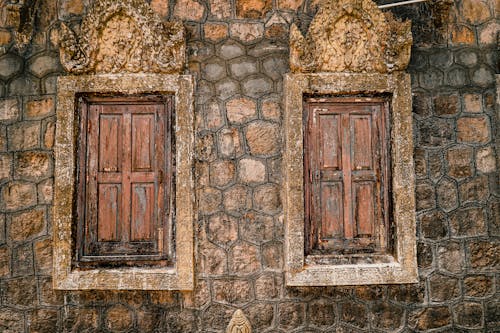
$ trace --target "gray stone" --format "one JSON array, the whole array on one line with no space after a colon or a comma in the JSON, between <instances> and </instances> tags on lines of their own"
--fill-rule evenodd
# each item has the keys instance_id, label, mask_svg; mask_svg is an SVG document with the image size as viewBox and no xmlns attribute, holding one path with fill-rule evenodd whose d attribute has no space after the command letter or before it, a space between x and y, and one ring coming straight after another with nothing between
<instances>
[{"instance_id":1,"label":"gray stone","mask_svg":"<svg viewBox=\"0 0 500 333\"><path fill-rule=\"evenodd\" d=\"M452 180L444 178L438 183L436 191L437 195L437 200L439 207L440 207L447 212L451 211L458 207L458 194L457 187L456 183Z\"/></svg>"},{"instance_id":2,"label":"gray stone","mask_svg":"<svg viewBox=\"0 0 500 333\"><path fill-rule=\"evenodd\" d=\"M18 100L15 98L9 98L11 99L6 99L0 100L0 121L4 122L13 121L18 119L20 113Z\"/></svg>"},{"instance_id":3,"label":"gray stone","mask_svg":"<svg viewBox=\"0 0 500 333\"><path fill-rule=\"evenodd\" d=\"M443 84L443 73L439 70L435 69L431 69L429 70L419 74L419 78L420 86L427 89L433 89Z\"/></svg>"},{"instance_id":4,"label":"gray stone","mask_svg":"<svg viewBox=\"0 0 500 333\"><path fill-rule=\"evenodd\" d=\"M488 86L494 83L495 81L494 73L492 72L490 68L483 66L482 65L479 69L475 70L472 76L472 81L478 85L484 87Z\"/></svg>"},{"instance_id":5,"label":"gray stone","mask_svg":"<svg viewBox=\"0 0 500 333\"><path fill-rule=\"evenodd\" d=\"M240 56L244 54L246 52L245 51L244 47L240 44L232 40L229 40L222 44L218 50L218 55L223 58L226 59L232 59Z\"/></svg>"},{"instance_id":6,"label":"gray stone","mask_svg":"<svg viewBox=\"0 0 500 333\"><path fill-rule=\"evenodd\" d=\"M472 67L476 65L478 60L478 57L475 51L466 49L462 51L456 55L456 62L460 64L468 67Z\"/></svg>"},{"instance_id":7,"label":"gray stone","mask_svg":"<svg viewBox=\"0 0 500 333\"><path fill-rule=\"evenodd\" d=\"M239 58L232 61L231 62L229 66L230 66L230 70L232 75L237 78L240 79L252 74L254 74L258 72L258 64L253 58L247 57L244 58Z\"/></svg>"},{"instance_id":8,"label":"gray stone","mask_svg":"<svg viewBox=\"0 0 500 333\"><path fill-rule=\"evenodd\" d=\"M288 71L289 65L287 59L289 59L281 54L277 55L273 55L268 57L262 61L264 72L266 74L274 80L282 79L282 75Z\"/></svg>"},{"instance_id":9,"label":"gray stone","mask_svg":"<svg viewBox=\"0 0 500 333\"><path fill-rule=\"evenodd\" d=\"M431 118L421 122L419 127L420 135L420 144L424 146L428 146L432 147L443 146L448 144L452 142L454 131L453 123L451 120L436 118Z\"/></svg>"},{"instance_id":10,"label":"gray stone","mask_svg":"<svg viewBox=\"0 0 500 333\"><path fill-rule=\"evenodd\" d=\"M0 76L1 78L6 80L19 73L22 69L23 62L22 58L19 57L11 53L5 55L0 58Z\"/></svg>"},{"instance_id":11,"label":"gray stone","mask_svg":"<svg viewBox=\"0 0 500 333\"><path fill-rule=\"evenodd\" d=\"M447 72L446 77L446 83L451 86L455 87L459 87L463 86L467 84L468 80L467 74L465 70L459 67L455 67Z\"/></svg>"},{"instance_id":12,"label":"gray stone","mask_svg":"<svg viewBox=\"0 0 500 333\"><path fill-rule=\"evenodd\" d=\"M9 126L7 132L8 140L8 144L9 150L26 150L39 147L40 143L40 122L36 121L32 121L28 122L20 122Z\"/></svg>"},{"instance_id":13,"label":"gray stone","mask_svg":"<svg viewBox=\"0 0 500 333\"><path fill-rule=\"evenodd\" d=\"M40 87L40 83L38 79L25 75L26 76L19 77L10 82L9 89L9 95L18 95L22 96L33 95L39 95L41 92Z\"/></svg>"},{"instance_id":14,"label":"gray stone","mask_svg":"<svg viewBox=\"0 0 500 333\"><path fill-rule=\"evenodd\" d=\"M433 54L429 57L429 61L431 65L441 69L449 67L452 64L453 60L452 54L450 50L442 49L437 52L437 53Z\"/></svg>"},{"instance_id":15,"label":"gray stone","mask_svg":"<svg viewBox=\"0 0 500 333\"><path fill-rule=\"evenodd\" d=\"M253 76L246 79L242 82L242 89L244 94L256 98L268 93L272 92L272 81L264 76Z\"/></svg>"},{"instance_id":16,"label":"gray stone","mask_svg":"<svg viewBox=\"0 0 500 333\"><path fill-rule=\"evenodd\" d=\"M26 243L21 245L14 248L13 251L13 258L14 258L12 266L12 272L13 276L25 276L34 274L34 268L33 251L31 243Z\"/></svg>"},{"instance_id":17,"label":"gray stone","mask_svg":"<svg viewBox=\"0 0 500 333\"><path fill-rule=\"evenodd\" d=\"M31 73L40 78L44 77L48 74L58 72L62 69L58 60L58 57L47 55L42 55L30 60L29 65L29 69Z\"/></svg>"},{"instance_id":18,"label":"gray stone","mask_svg":"<svg viewBox=\"0 0 500 333\"><path fill-rule=\"evenodd\" d=\"M217 81L221 79L226 76L225 64L222 60L214 59L208 62L204 63L203 62L202 68L203 78L204 78L210 81Z\"/></svg>"},{"instance_id":19,"label":"gray stone","mask_svg":"<svg viewBox=\"0 0 500 333\"><path fill-rule=\"evenodd\" d=\"M215 87L217 95L220 99L225 100L233 96L239 92L239 86L238 82L229 78L226 78L219 81L215 84Z\"/></svg>"}]
</instances>

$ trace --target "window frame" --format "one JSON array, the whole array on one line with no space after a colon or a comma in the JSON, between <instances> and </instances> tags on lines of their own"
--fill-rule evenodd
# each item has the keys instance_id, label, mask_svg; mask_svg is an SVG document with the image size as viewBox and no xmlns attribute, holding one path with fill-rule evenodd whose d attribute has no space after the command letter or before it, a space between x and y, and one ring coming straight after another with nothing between
<instances>
[{"instance_id":1,"label":"window frame","mask_svg":"<svg viewBox=\"0 0 500 333\"><path fill-rule=\"evenodd\" d=\"M173 103L173 95L161 94L118 95L102 94L78 94L76 98L78 111L76 116L79 117L79 127L77 153L78 182L76 195L78 200L77 214L78 218L74 260L74 267L85 268L113 266L136 266L140 265L161 266L171 266L173 251L173 229L174 217L171 207L175 207L173 198L175 182L171 176L174 170L172 166L174 161L172 155L175 144L174 140L172 121L175 114ZM97 228L97 224L90 225L88 218L90 202L98 199L88 196L88 188L92 180L90 176L92 172L89 160L92 147L88 147L90 141L98 145L101 139L100 133L96 133L98 137L90 140L90 123L92 115L91 105L102 106L112 106L151 105L163 108L163 114L155 113L155 125L162 120L164 124L154 128L161 128L164 138L161 149L161 156L165 157L163 161L155 161L160 174L162 178L157 186L159 192L163 193L164 201L159 211L164 218L158 217L154 225L163 230L154 239L157 248L161 242L162 246L158 249L158 253L146 254L135 253L132 248L127 254L89 254L93 244L90 234L97 234L98 230L90 231L91 228ZM136 251L143 245L137 242L134 247ZM155 129L153 138L157 140L158 133ZM118 210L121 216L123 207ZM94 111L100 115L100 111ZM118 241L116 245L122 245ZM116 114L124 115L120 112ZM153 233L157 232L153 228Z\"/></svg>"},{"instance_id":2,"label":"window frame","mask_svg":"<svg viewBox=\"0 0 500 333\"><path fill-rule=\"evenodd\" d=\"M418 283L418 275L416 255L415 202L414 192L415 184L414 178L411 94L411 82L409 74L398 72L391 74L326 73L300 74L286 74L284 80L284 110L284 128L285 146L283 168L284 178L283 195L285 230L285 274L287 286L318 286ZM309 95L318 96L363 96L390 95L389 119L391 131L390 136L391 153L390 157L392 193L391 197L394 225L394 251L378 261L365 260L363 254L352 260L344 256L338 256L333 262L327 255L319 256L307 256L305 246L305 214L304 157L303 153L304 143L303 121L304 113L304 97Z\"/></svg>"},{"instance_id":3,"label":"window frame","mask_svg":"<svg viewBox=\"0 0 500 333\"><path fill-rule=\"evenodd\" d=\"M388 197L391 187L390 183L389 146L388 134L390 133L389 123L387 119L390 107L388 98L383 96L367 97L353 97L349 96L335 97L324 97L304 96L304 174L305 196L305 249L306 255L319 257L323 254L339 254L337 253L371 255L363 245L356 242L356 236L349 239L335 238L334 244L342 241L343 245L333 248L329 241L323 242L322 248L317 248L319 241L322 218L319 209L321 202L318 186L321 182L323 171L319 171L318 179L312 173L317 169L321 168L319 159L325 154L318 139L321 133L320 119L315 119L316 116L327 115L337 115L341 120L344 115L365 115L366 111L361 111L360 107L378 107L378 111L372 117L374 121L371 130L373 139L371 150L372 154L371 159L375 174L375 183L380 182L379 191L374 193L378 203L381 207L375 205L377 210L373 213L379 218L374 220L372 242L367 248L378 254L387 252L391 247L390 230L392 222L392 215ZM336 173L336 182L340 183L343 195L349 186L349 192L354 197L354 186L346 185L346 172L353 173L341 167ZM342 140L339 145L340 164L345 163L346 154L353 155L348 146L344 148ZM345 228L345 214L349 214L345 208L355 209L345 202L346 197L341 196L343 221L341 228ZM352 137L348 136L347 142L352 145ZM342 124L338 124L338 130L344 129ZM339 111L342 109L352 108L352 110ZM349 221L348 225L351 226L354 221ZM330 170L324 172L331 174Z\"/></svg>"},{"instance_id":4,"label":"window frame","mask_svg":"<svg viewBox=\"0 0 500 333\"><path fill-rule=\"evenodd\" d=\"M57 117L56 140L54 149L55 165L53 222L54 256L53 281L54 289L71 290L102 289L125 290L192 290L194 286L194 245L193 222L195 220L193 166L194 136L193 79L191 75L149 74L102 74L58 77L57 86ZM77 95L94 93L129 95L146 94L173 95L175 111L175 157L175 208L175 227L173 264L163 267L144 267L140 266L124 267L105 267L80 269L73 264L76 235L76 219L77 153L79 120L77 102Z\"/></svg>"}]
</instances>

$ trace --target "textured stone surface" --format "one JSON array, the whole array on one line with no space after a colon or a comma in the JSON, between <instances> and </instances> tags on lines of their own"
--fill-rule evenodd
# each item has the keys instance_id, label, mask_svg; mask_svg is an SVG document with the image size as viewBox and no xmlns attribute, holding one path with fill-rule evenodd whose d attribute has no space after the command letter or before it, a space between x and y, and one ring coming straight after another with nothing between
<instances>
[{"instance_id":1,"label":"textured stone surface","mask_svg":"<svg viewBox=\"0 0 500 333\"><path fill-rule=\"evenodd\" d=\"M224 332L236 309L241 309L250 322L253 332L283 333L356 332L496 332L500 324L498 289L500 219L497 182L498 172L496 88L493 80L498 58L496 47L500 2L495 0L466 0L453 3L449 12L441 8L451 1L436 1L384 10L400 18L412 20L413 45L410 66L413 101L413 127L403 131L414 138L415 175L419 184L425 184L422 199L426 208L417 212L416 227L419 282L415 284L345 287L286 287L284 269L287 264L285 229L288 218L283 209L263 210L254 193L269 185L282 193L288 171L285 145L296 141L282 140L288 124L283 97L287 88L282 75L290 71L288 41L290 24L294 23L304 33L318 9L317 1L277 0L267 10L257 6L265 2L240 0L138 1L151 7L163 19L176 19L175 10L183 16L187 49L184 72L195 77L195 105L189 113L197 119L194 126L196 148L192 152L195 163L194 227L195 271L195 292L107 291L57 291L53 290L52 267L58 258L52 256L52 231L56 224L53 213L54 166L35 163L39 159L25 159L24 167L18 170L19 157L28 155L53 157L53 147L60 148L61 142L55 142L55 127L66 126L54 117L51 101L58 102L56 81L61 69L56 51L62 35L59 27L62 21L79 35L80 25L94 1L85 0L23 1L34 5L23 28L34 27L32 38L20 43L32 43L20 53L16 48L20 34L2 24L20 23L19 11L22 1L6 1L17 9L9 19L2 3L0 13L0 193L13 184L26 184L37 199L24 203L16 199L13 209L6 210L4 199L0 197L0 332ZM254 123L264 125L275 124L279 140L274 154L255 156L247 141L247 129ZM241 98L252 101L251 113L234 122L228 118L227 102ZM241 160L255 160L263 171L259 181L246 183L239 178ZM42 222L33 217L31 225L23 225L27 237L10 231L19 216L36 211L47 212ZM461 118L487 119L483 124L464 130L474 134L459 142L457 128ZM205 65L215 63L224 67L226 76L209 81L203 77ZM238 5L255 14L258 18L238 18ZM218 218L230 222L218 232L209 224ZM234 178L216 170L226 170L234 165ZM124 322L108 320L115 310ZM43 174L33 177L28 170L41 170ZM292 207L302 207L301 200L292 200ZM481 134L485 128L489 141L484 142ZM251 273L235 273L235 266L242 271ZM433 196L433 207L426 205ZM118 81L106 86L121 86ZM138 38L126 38L128 44Z\"/></svg>"}]
</instances>

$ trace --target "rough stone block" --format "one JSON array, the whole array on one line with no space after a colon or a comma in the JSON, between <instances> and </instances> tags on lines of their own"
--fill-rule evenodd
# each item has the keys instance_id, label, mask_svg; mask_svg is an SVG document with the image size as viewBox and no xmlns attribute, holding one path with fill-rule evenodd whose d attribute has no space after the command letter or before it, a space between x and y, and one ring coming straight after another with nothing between
<instances>
[{"instance_id":1,"label":"rough stone block","mask_svg":"<svg viewBox=\"0 0 500 333\"><path fill-rule=\"evenodd\" d=\"M468 180L460 184L459 188L460 198L461 204L466 204L474 202L483 202L487 200L490 194L488 180L488 176L481 175Z\"/></svg>"},{"instance_id":2,"label":"rough stone block","mask_svg":"<svg viewBox=\"0 0 500 333\"><path fill-rule=\"evenodd\" d=\"M444 275L437 274L430 277L429 281L431 300L435 302L441 302L448 301L457 297L460 295L460 287L458 279Z\"/></svg>"},{"instance_id":3,"label":"rough stone block","mask_svg":"<svg viewBox=\"0 0 500 333\"><path fill-rule=\"evenodd\" d=\"M246 43L254 41L263 37L264 29L264 25L260 23L234 22L236 23L231 23L230 28L230 35L235 38L240 40Z\"/></svg>"},{"instance_id":4,"label":"rough stone block","mask_svg":"<svg viewBox=\"0 0 500 333\"><path fill-rule=\"evenodd\" d=\"M500 245L496 243L487 241L473 241L468 244L470 266L474 269L485 271L490 270L498 270L500 267Z\"/></svg>"},{"instance_id":5,"label":"rough stone block","mask_svg":"<svg viewBox=\"0 0 500 333\"><path fill-rule=\"evenodd\" d=\"M483 275L475 275L473 276L467 276L464 280L464 292L466 296L475 297L485 297L493 293L494 288L493 287L493 278L489 276Z\"/></svg>"},{"instance_id":6,"label":"rough stone block","mask_svg":"<svg viewBox=\"0 0 500 333\"><path fill-rule=\"evenodd\" d=\"M434 98L434 110L437 115L444 116L452 116L456 114L460 111L459 96L456 94L452 94L450 95L439 95Z\"/></svg>"},{"instance_id":7,"label":"rough stone block","mask_svg":"<svg viewBox=\"0 0 500 333\"><path fill-rule=\"evenodd\" d=\"M251 300L251 286L249 282L245 280L215 280L213 283L214 299L219 302L233 304L245 304Z\"/></svg>"},{"instance_id":8,"label":"rough stone block","mask_svg":"<svg viewBox=\"0 0 500 333\"><path fill-rule=\"evenodd\" d=\"M210 214L215 212L218 210L222 200L222 195L220 191L216 189L212 188L205 188L199 191L199 209L200 213Z\"/></svg>"},{"instance_id":9,"label":"rough stone block","mask_svg":"<svg viewBox=\"0 0 500 333\"><path fill-rule=\"evenodd\" d=\"M498 32L500 29L500 24L494 20L493 21L488 23L480 28L479 37L479 43L485 45L489 45L497 43L497 36ZM498 10L497 8L497 12L498 14Z\"/></svg>"},{"instance_id":10,"label":"rough stone block","mask_svg":"<svg viewBox=\"0 0 500 333\"><path fill-rule=\"evenodd\" d=\"M11 255L10 248L6 246L0 246L0 277L9 277L11 272L10 268L11 262Z\"/></svg>"},{"instance_id":11,"label":"rough stone block","mask_svg":"<svg viewBox=\"0 0 500 333\"><path fill-rule=\"evenodd\" d=\"M450 218L450 226L452 235L457 236L475 236L482 235L486 233L486 222L484 213L482 209L473 207L471 208L464 208L457 211L452 214Z\"/></svg>"},{"instance_id":12,"label":"rough stone block","mask_svg":"<svg viewBox=\"0 0 500 333\"><path fill-rule=\"evenodd\" d=\"M490 135L489 122L487 116L480 116L478 117L462 117L457 120L457 139L459 142L474 143L487 143L490 139Z\"/></svg>"},{"instance_id":13,"label":"rough stone block","mask_svg":"<svg viewBox=\"0 0 500 333\"><path fill-rule=\"evenodd\" d=\"M210 217L208 221L207 235L209 240L221 246L226 247L230 246L238 237L238 224L237 219L228 215L222 213L218 213Z\"/></svg>"},{"instance_id":14,"label":"rough stone block","mask_svg":"<svg viewBox=\"0 0 500 333\"><path fill-rule=\"evenodd\" d=\"M458 179L468 177L472 175L472 148L468 147L455 147L448 150L446 154L446 158L448 167L448 175L454 178Z\"/></svg>"},{"instance_id":15,"label":"rough stone block","mask_svg":"<svg viewBox=\"0 0 500 333\"><path fill-rule=\"evenodd\" d=\"M0 57L0 77L4 79L5 80L7 80L16 75L22 70L23 60L22 58L11 53Z\"/></svg>"},{"instance_id":16,"label":"rough stone block","mask_svg":"<svg viewBox=\"0 0 500 333\"><path fill-rule=\"evenodd\" d=\"M204 6L197 2L193 0L178 0L175 5L173 15L178 18L182 20L198 21L202 19L205 10Z\"/></svg>"},{"instance_id":17,"label":"rough stone block","mask_svg":"<svg viewBox=\"0 0 500 333\"><path fill-rule=\"evenodd\" d=\"M23 313L18 311L4 307L4 308L0 309L0 323L2 323L0 327L5 330L4 332L12 333L25 332L25 323Z\"/></svg>"},{"instance_id":18,"label":"rough stone block","mask_svg":"<svg viewBox=\"0 0 500 333\"><path fill-rule=\"evenodd\" d=\"M272 1L268 0L236 0L236 14L238 18L245 18L256 19L264 17L267 12L272 9Z\"/></svg>"},{"instance_id":19,"label":"rough stone block","mask_svg":"<svg viewBox=\"0 0 500 333\"><path fill-rule=\"evenodd\" d=\"M211 15L219 19L229 18L231 15L231 4L229 0L209 0L210 8Z\"/></svg>"},{"instance_id":20,"label":"rough stone block","mask_svg":"<svg viewBox=\"0 0 500 333\"><path fill-rule=\"evenodd\" d=\"M260 243L268 241L273 238L273 218L269 216L252 212L248 212L242 217L240 224L240 230L241 238L252 243L260 244Z\"/></svg>"},{"instance_id":21,"label":"rough stone block","mask_svg":"<svg viewBox=\"0 0 500 333\"><path fill-rule=\"evenodd\" d=\"M272 241L274 242L269 242L262 245L262 265L264 269L268 269L281 270L283 265L283 244L280 242L276 242Z\"/></svg>"},{"instance_id":22,"label":"rough stone block","mask_svg":"<svg viewBox=\"0 0 500 333\"><path fill-rule=\"evenodd\" d=\"M464 302L453 307L453 317L455 322L459 325L463 327L472 328L477 328L482 327L482 323L483 311L481 304L477 303L469 302Z\"/></svg>"},{"instance_id":23,"label":"rough stone block","mask_svg":"<svg viewBox=\"0 0 500 333\"><path fill-rule=\"evenodd\" d=\"M30 307L36 305L37 295L36 279L33 275L28 277L24 277L11 279L3 283L4 293L4 304L15 306Z\"/></svg>"},{"instance_id":24,"label":"rough stone block","mask_svg":"<svg viewBox=\"0 0 500 333\"><path fill-rule=\"evenodd\" d=\"M244 58L239 58L231 61L229 65L230 71L233 77L240 79L258 72L258 64L255 59L248 57Z\"/></svg>"},{"instance_id":25,"label":"rough stone block","mask_svg":"<svg viewBox=\"0 0 500 333\"><path fill-rule=\"evenodd\" d=\"M229 122L234 123L244 123L250 120L255 118L257 114L256 104L253 100L246 98L237 98L229 100L226 104L226 112Z\"/></svg>"},{"instance_id":26,"label":"rough stone block","mask_svg":"<svg viewBox=\"0 0 500 333\"><path fill-rule=\"evenodd\" d=\"M49 74L54 73L61 72L62 68L59 62L58 58L48 55L42 55L34 58L29 61L29 68L30 72L34 74L36 77L41 78Z\"/></svg>"},{"instance_id":27,"label":"rough stone block","mask_svg":"<svg viewBox=\"0 0 500 333\"><path fill-rule=\"evenodd\" d=\"M463 96L464 104L464 111L470 113L478 113L482 112L483 107L482 106L482 95L480 94L475 94L469 93L471 94L466 94Z\"/></svg>"},{"instance_id":28,"label":"rough stone block","mask_svg":"<svg viewBox=\"0 0 500 333\"><path fill-rule=\"evenodd\" d=\"M245 48L239 43L233 40L228 40L218 47L218 51L217 52L220 57L227 60L236 58L245 54Z\"/></svg>"},{"instance_id":29,"label":"rough stone block","mask_svg":"<svg viewBox=\"0 0 500 333\"><path fill-rule=\"evenodd\" d=\"M14 247L12 253L13 253L12 270L12 276L26 276L34 274L34 264L33 249L31 243L24 243L24 244Z\"/></svg>"},{"instance_id":30,"label":"rough stone block","mask_svg":"<svg viewBox=\"0 0 500 333\"><path fill-rule=\"evenodd\" d=\"M38 241L34 245L35 269L37 274L42 275L50 275L52 271L53 264L52 249L53 251L52 244L52 238L46 238L46 239Z\"/></svg>"},{"instance_id":31,"label":"rough stone block","mask_svg":"<svg viewBox=\"0 0 500 333\"><path fill-rule=\"evenodd\" d=\"M7 130L8 142L8 148L15 151L20 150L26 150L36 148L38 148L40 144L40 122L21 122L8 126Z\"/></svg>"},{"instance_id":32,"label":"rough stone block","mask_svg":"<svg viewBox=\"0 0 500 333\"><path fill-rule=\"evenodd\" d=\"M421 122L419 127L420 141L421 145L426 146L434 147L443 146L448 144L452 142L454 131L453 125L450 121L446 119L436 118L431 118Z\"/></svg>"},{"instance_id":33,"label":"rough stone block","mask_svg":"<svg viewBox=\"0 0 500 333\"><path fill-rule=\"evenodd\" d=\"M36 188L35 184L23 182L10 182L2 186L0 196L0 208L9 211L28 208L36 205L37 201L37 197Z\"/></svg>"},{"instance_id":34,"label":"rough stone block","mask_svg":"<svg viewBox=\"0 0 500 333\"><path fill-rule=\"evenodd\" d=\"M421 236L425 238L434 239L438 239L446 237L448 235L448 231L446 217L441 211L435 210L437 211L433 211L423 214L420 218L420 224Z\"/></svg>"},{"instance_id":35,"label":"rough stone block","mask_svg":"<svg viewBox=\"0 0 500 333\"><path fill-rule=\"evenodd\" d=\"M451 211L458 207L459 202L458 199L458 192L456 183L454 181L443 178L438 184L436 189L437 199L438 206L445 211Z\"/></svg>"},{"instance_id":36,"label":"rough stone block","mask_svg":"<svg viewBox=\"0 0 500 333\"><path fill-rule=\"evenodd\" d=\"M242 81L242 90L245 95L256 98L260 97L272 91L273 85L271 80L265 76L261 75L251 76L247 78Z\"/></svg>"},{"instance_id":37,"label":"rough stone block","mask_svg":"<svg viewBox=\"0 0 500 333\"><path fill-rule=\"evenodd\" d=\"M279 326L286 331L290 331L293 328L298 327L302 325L305 319L305 313L304 304L296 302L285 302L278 305Z\"/></svg>"},{"instance_id":38,"label":"rough stone block","mask_svg":"<svg viewBox=\"0 0 500 333\"><path fill-rule=\"evenodd\" d=\"M49 115L53 115L55 111L55 106L54 99L51 97L38 100L32 100L27 102L25 106L25 112L27 118L38 119L45 117Z\"/></svg>"},{"instance_id":39,"label":"rough stone block","mask_svg":"<svg viewBox=\"0 0 500 333\"><path fill-rule=\"evenodd\" d=\"M11 98L9 99L4 99L0 100L0 121L4 122L13 121L17 120L19 116L20 113L18 100L15 98Z\"/></svg>"},{"instance_id":40,"label":"rough stone block","mask_svg":"<svg viewBox=\"0 0 500 333\"><path fill-rule=\"evenodd\" d=\"M115 331L125 331L131 328L133 324L133 314L131 310L123 305L115 305L106 311L105 318L105 325L107 329Z\"/></svg>"},{"instance_id":41,"label":"rough stone block","mask_svg":"<svg viewBox=\"0 0 500 333\"><path fill-rule=\"evenodd\" d=\"M260 266L259 251L257 247L248 243L242 242L237 244L230 250L229 255L229 268L230 272L234 274L241 275L251 274L256 272L260 270Z\"/></svg>"},{"instance_id":42,"label":"rough stone block","mask_svg":"<svg viewBox=\"0 0 500 333\"><path fill-rule=\"evenodd\" d=\"M218 150L220 155L225 158L232 158L240 156L244 151L241 142L239 131L237 128L223 128L218 134Z\"/></svg>"},{"instance_id":43,"label":"rough stone block","mask_svg":"<svg viewBox=\"0 0 500 333\"><path fill-rule=\"evenodd\" d=\"M461 247L460 243L450 241L438 246L437 251L437 259L439 268L446 271L454 273L458 273L465 269L464 264L464 253Z\"/></svg>"},{"instance_id":44,"label":"rough stone block","mask_svg":"<svg viewBox=\"0 0 500 333\"><path fill-rule=\"evenodd\" d=\"M248 158L244 158L239 161L238 166L238 177L241 182L249 184L259 183L263 183L266 179L266 169L264 163L258 160Z\"/></svg>"},{"instance_id":45,"label":"rough stone block","mask_svg":"<svg viewBox=\"0 0 500 333\"><path fill-rule=\"evenodd\" d=\"M12 241L24 241L38 236L44 233L46 224L45 217L45 209L32 209L24 212L13 214L10 221L8 232L9 236Z\"/></svg>"},{"instance_id":46,"label":"rough stone block","mask_svg":"<svg viewBox=\"0 0 500 333\"><path fill-rule=\"evenodd\" d=\"M228 29L227 25L220 23L206 23L204 26L204 34L205 38L211 41L216 42L217 42L224 39L228 36Z\"/></svg>"},{"instance_id":47,"label":"rough stone block","mask_svg":"<svg viewBox=\"0 0 500 333\"><path fill-rule=\"evenodd\" d=\"M275 154L279 152L281 144L279 129L279 125L270 122L256 121L258 122L253 122L248 125L245 132L246 140L252 155L263 156L267 156Z\"/></svg>"},{"instance_id":48,"label":"rough stone block","mask_svg":"<svg viewBox=\"0 0 500 333\"><path fill-rule=\"evenodd\" d=\"M10 154L0 154L0 182L1 182L10 178L12 166L12 160L13 162L12 155Z\"/></svg>"},{"instance_id":49,"label":"rough stone block","mask_svg":"<svg viewBox=\"0 0 500 333\"><path fill-rule=\"evenodd\" d=\"M231 187L223 193L223 204L226 211L234 213L241 213L250 208L251 208L251 196L248 190L245 186L241 186L237 185Z\"/></svg>"},{"instance_id":50,"label":"rough stone block","mask_svg":"<svg viewBox=\"0 0 500 333\"><path fill-rule=\"evenodd\" d=\"M349 301L340 304L340 317L341 321L360 328L364 328L368 326L367 310L365 305L353 301Z\"/></svg>"},{"instance_id":51,"label":"rough stone block","mask_svg":"<svg viewBox=\"0 0 500 333\"><path fill-rule=\"evenodd\" d=\"M435 188L432 184L428 183L417 183L415 190L416 200L416 207L417 211L429 209L435 207L436 202L435 193Z\"/></svg>"},{"instance_id":52,"label":"rough stone block","mask_svg":"<svg viewBox=\"0 0 500 333\"><path fill-rule=\"evenodd\" d=\"M253 195L254 208L265 213L269 214L273 214L278 212L281 208L281 203L280 190L278 186L274 184L266 184L258 186L254 190L254 197Z\"/></svg>"},{"instance_id":53,"label":"rough stone block","mask_svg":"<svg viewBox=\"0 0 500 333\"><path fill-rule=\"evenodd\" d=\"M408 321L411 328L422 331L446 326L450 324L452 320L450 311L447 306L439 306L435 307L431 307L422 309L417 309L412 311L409 315Z\"/></svg>"},{"instance_id":54,"label":"rough stone block","mask_svg":"<svg viewBox=\"0 0 500 333\"><path fill-rule=\"evenodd\" d=\"M484 22L489 19L491 15L489 7L486 1L480 0L464 0L460 9L463 16L462 17L467 23L474 24L480 24Z\"/></svg>"},{"instance_id":55,"label":"rough stone block","mask_svg":"<svg viewBox=\"0 0 500 333\"><path fill-rule=\"evenodd\" d=\"M216 83L215 86L216 93L219 98L223 100L225 100L239 93L240 91L239 85L238 81L236 81L230 78L224 78Z\"/></svg>"},{"instance_id":56,"label":"rough stone block","mask_svg":"<svg viewBox=\"0 0 500 333\"><path fill-rule=\"evenodd\" d=\"M49 153L43 152L31 151L26 152L20 152L15 155L15 172L14 174L16 178L21 178L25 180L30 180L34 181L43 179L49 177L52 173L52 158Z\"/></svg>"}]
</instances>

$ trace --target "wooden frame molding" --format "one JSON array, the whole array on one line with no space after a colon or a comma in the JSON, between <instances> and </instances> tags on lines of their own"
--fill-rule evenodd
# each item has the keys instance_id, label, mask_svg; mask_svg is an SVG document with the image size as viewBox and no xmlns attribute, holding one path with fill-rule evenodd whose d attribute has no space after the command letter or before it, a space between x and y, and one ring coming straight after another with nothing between
<instances>
[{"instance_id":1,"label":"wooden frame molding","mask_svg":"<svg viewBox=\"0 0 500 333\"><path fill-rule=\"evenodd\" d=\"M55 153L55 183L53 216L54 260L53 283L55 289L71 290L100 289L129 290L133 289L146 290L192 290L194 286L194 249L193 222L195 218L195 200L192 167L193 163L194 139L193 78L189 75L151 74L105 74L58 77L57 123ZM75 238L73 225L75 217L75 199L77 131L78 127L76 116L76 95L80 93L96 93L129 95L150 93L174 95L175 111L176 170L174 175L176 183L175 198L176 231L175 236L175 262L171 267L136 267L81 269L72 267L72 258L74 254Z\"/></svg>"},{"instance_id":2,"label":"wooden frame molding","mask_svg":"<svg viewBox=\"0 0 500 333\"><path fill-rule=\"evenodd\" d=\"M411 93L411 83L409 74L397 72L393 74L324 73L310 74L285 74L285 93L284 102L285 106L284 125L285 148L283 165L284 181L283 191L285 223L285 252L286 282L287 286L318 286L418 283L418 275L416 254L415 203L414 191L415 187L413 152ZM394 252L387 261L376 263L350 263L346 264L341 259L339 264L318 260L309 260L305 254L304 229L305 218L304 205L304 185L303 181L304 163L303 103L305 95L324 96L368 96L382 95L390 95L390 105L389 120L391 124L390 142L391 148L390 160L392 179L392 192L391 197L393 208L392 214L395 226L395 237Z\"/></svg>"}]
</instances>

